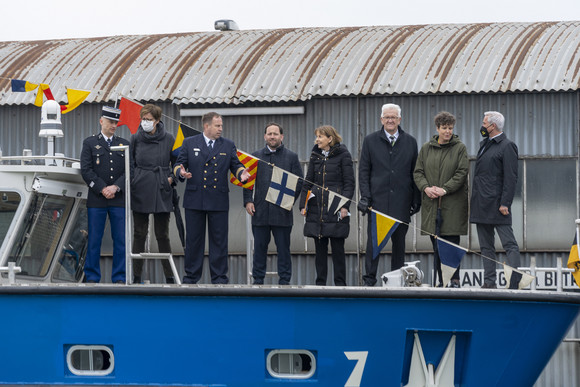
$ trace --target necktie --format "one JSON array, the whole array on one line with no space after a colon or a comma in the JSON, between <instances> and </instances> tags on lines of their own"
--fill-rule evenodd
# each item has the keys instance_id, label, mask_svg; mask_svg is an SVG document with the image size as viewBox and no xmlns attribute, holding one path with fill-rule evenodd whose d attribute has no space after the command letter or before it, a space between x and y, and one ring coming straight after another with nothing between
<instances>
[{"instance_id":1,"label":"necktie","mask_svg":"<svg viewBox=\"0 0 580 387\"><path fill-rule=\"evenodd\" d=\"M395 136L393 135L391 135L390 138L391 145L394 146L395 142Z\"/></svg>"},{"instance_id":2,"label":"necktie","mask_svg":"<svg viewBox=\"0 0 580 387\"><path fill-rule=\"evenodd\" d=\"M112 143L112 139L110 138L109 139L108 137L107 142L110 149Z\"/></svg>"},{"instance_id":3,"label":"necktie","mask_svg":"<svg viewBox=\"0 0 580 387\"><path fill-rule=\"evenodd\" d=\"M208 148L211 150L212 150L213 146L212 147L213 141L214 140L209 140L208 144Z\"/></svg>"}]
</instances>

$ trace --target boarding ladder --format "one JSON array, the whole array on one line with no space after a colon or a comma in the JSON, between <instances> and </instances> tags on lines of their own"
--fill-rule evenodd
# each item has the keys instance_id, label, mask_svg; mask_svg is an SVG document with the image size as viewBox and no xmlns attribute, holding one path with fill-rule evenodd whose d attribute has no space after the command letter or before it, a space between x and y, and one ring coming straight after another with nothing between
<instances>
[{"instance_id":1,"label":"boarding ladder","mask_svg":"<svg viewBox=\"0 0 580 387\"><path fill-rule=\"evenodd\" d=\"M137 259L156 259L161 260L165 259L168 260L174 277L175 284L181 284L180 278L175 264L171 253L155 253L146 252L138 254L131 253L130 256L131 261L129 265L130 271L127 272L132 274L132 260ZM127 276L129 284L133 283L132 282L132 275Z\"/></svg>"}]
</instances>

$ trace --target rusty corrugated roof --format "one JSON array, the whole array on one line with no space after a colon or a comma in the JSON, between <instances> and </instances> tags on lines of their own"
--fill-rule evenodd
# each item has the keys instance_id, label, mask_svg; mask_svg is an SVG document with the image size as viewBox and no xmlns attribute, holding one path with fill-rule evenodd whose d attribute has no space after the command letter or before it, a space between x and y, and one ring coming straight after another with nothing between
<instances>
[{"instance_id":1,"label":"rusty corrugated roof","mask_svg":"<svg viewBox=\"0 0 580 387\"><path fill-rule=\"evenodd\" d=\"M110 102L120 95L142 101L170 100L178 104L195 103L242 103L248 101L300 101L316 96L331 96L391 94L577 90L580 84L580 22L518 23L354 27L350 28L313 28L211 32L142 36L123 36L53 41L0 42L0 104L31 104L35 93L15 93L10 91L9 78L49 84L57 100L64 101L65 87L92 90L88 102Z\"/></svg>"}]
</instances>

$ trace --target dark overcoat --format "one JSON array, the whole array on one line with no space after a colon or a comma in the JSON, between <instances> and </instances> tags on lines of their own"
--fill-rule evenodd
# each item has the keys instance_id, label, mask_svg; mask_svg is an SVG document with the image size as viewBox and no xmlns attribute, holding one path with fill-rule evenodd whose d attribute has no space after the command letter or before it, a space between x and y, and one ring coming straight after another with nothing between
<instances>
[{"instance_id":1,"label":"dark overcoat","mask_svg":"<svg viewBox=\"0 0 580 387\"><path fill-rule=\"evenodd\" d=\"M175 180L172 169L176 157L171 154L175 139L173 135L165 131L163 122L159 122L153 135L147 133L139 126L138 130L131 138L130 152L131 158L131 207L133 211L144 213L164 213L173 211L173 187L168 181L169 176Z\"/></svg>"},{"instance_id":2,"label":"dark overcoat","mask_svg":"<svg viewBox=\"0 0 580 387\"><path fill-rule=\"evenodd\" d=\"M348 237L350 216L339 219L340 209L328 204L329 196L328 191L333 191L349 199L353 197L355 186L354 169L351 155L347 148L344 144L335 144L329 151L328 157L325 157L316 144L312 151L304 184L303 183L299 209L307 208L306 223L304 227L304 235L308 237L323 237L344 238ZM306 203L309 189L315 195ZM341 208L349 209L350 199Z\"/></svg>"},{"instance_id":3,"label":"dark overcoat","mask_svg":"<svg viewBox=\"0 0 580 387\"><path fill-rule=\"evenodd\" d=\"M475 166L470 207L470 222L486 224L512 224L511 205L514 198L518 176L518 147L503 134L491 139L486 139L481 142ZM499 210L502 205L508 207L510 215L502 215Z\"/></svg>"},{"instance_id":4,"label":"dark overcoat","mask_svg":"<svg viewBox=\"0 0 580 387\"><path fill-rule=\"evenodd\" d=\"M81 164L81 174L83 179L89 188L87 202L87 207L95 207L99 208L110 207L125 207L125 151L111 151L102 132L84 139L80 158ZM104 188L111 185L117 185L121 190L111 199L107 199L100 193ZM111 146L116 146L129 145L129 141L123 138L113 135Z\"/></svg>"},{"instance_id":5,"label":"dark overcoat","mask_svg":"<svg viewBox=\"0 0 580 387\"><path fill-rule=\"evenodd\" d=\"M254 152L253 156L259 158L255 182L253 190L243 189L243 195L244 207L248 202L253 202L255 207L255 213L252 217L252 225L259 226L293 226L293 216L292 211L289 211L275 204L266 201L267 194L271 181L273 166L278 167L299 177L300 177L296 190L295 200L297 199L301 191L303 174L297 154L285 148L283 144L273 152L267 147Z\"/></svg>"},{"instance_id":6,"label":"dark overcoat","mask_svg":"<svg viewBox=\"0 0 580 387\"><path fill-rule=\"evenodd\" d=\"M188 138L184 139L174 170L175 175L179 176L179 166L183 165L185 169L192 173L192 177L187 180L183 203L183 208L203 211L229 211L229 175L230 171L239 179L244 168L237 155L237 150L233 141L222 137L217 138L210 152L202 133Z\"/></svg>"},{"instance_id":7,"label":"dark overcoat","mask_svg":"<svg viewBox=\"0 0 580 387\"><path fill-rule=\"evenodd\" d=\"M419 208L421 199L419 191L414 182L413 173L418 153L417 144L415 138L405 132L399 127L399 137L393 147L387 138L383 128L366 136L363 142L359 164L359 186L362 197L369 198L373 209L407 223L410 221L410 215L411 207Z\"/></svg>"}]
</instances>

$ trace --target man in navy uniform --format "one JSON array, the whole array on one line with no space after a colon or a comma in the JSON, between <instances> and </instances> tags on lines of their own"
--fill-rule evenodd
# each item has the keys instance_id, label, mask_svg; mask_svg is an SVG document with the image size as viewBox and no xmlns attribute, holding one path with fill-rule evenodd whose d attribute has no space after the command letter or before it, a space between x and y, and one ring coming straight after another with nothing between
<instances>
[{"instance_id":1,"label":"man in navy uniform","mask_svg":"<svg viewBox=\"0 0 580 387\"><path fill-rule=\"evenodd\" d=\"M209 257L211 280L212 284L226 284L230 281L227 276L228 268L228 248L229 170L242 182L246 182L250 176L238 158L235 144L231 140L221 137L223 126L222 117L213 111L202 117L203 133L184 139L174 172L181 180L187 179L183 203L186 221L185 274L183 284L196 284L202 276L205 240L206 220L209 237Z\"/></svg>"},{"instance_id":2,"label":"man in navy uniform","mask_svg":"<svg viewBox=\"0 0 580 387\"><path fill-rule=\"evenodd\" d=\"M87 203L88 223L88 250L84 270L86 283L99 283L101 278L100 265L101 244L107 217L109 217L113 242L113 256L112 283L125 283L125 201L124 197L125 181L125 157L123 151L112 151L109 147L114 146L128 145L129 141L115 135L116 130L121 110L105 106L102 110L102 117L100 118L101 132L84 140L81 155L81 173L84 180L89 187Z\"/></svg>"}]
</instances>

